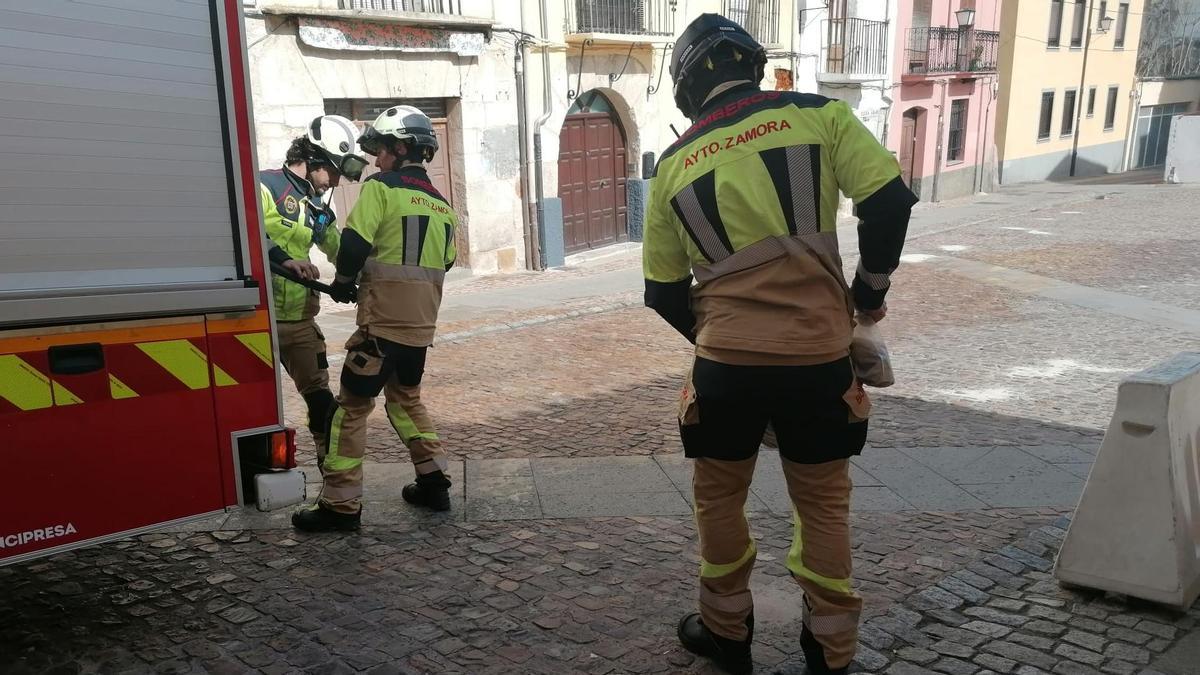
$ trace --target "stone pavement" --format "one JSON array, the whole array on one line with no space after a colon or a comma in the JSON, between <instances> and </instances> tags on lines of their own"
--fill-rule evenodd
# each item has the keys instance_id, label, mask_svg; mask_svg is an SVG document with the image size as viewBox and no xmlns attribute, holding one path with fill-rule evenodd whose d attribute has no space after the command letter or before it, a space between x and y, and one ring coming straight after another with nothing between
<instances>
[{"instance_id":1,"label":"stone pavement","mask_svg":"<svg viewBox=\"0 0 1200 675\"><path fill-rule=\"evenodd\" d=\"M906 675L932 672L969 675L1015 672L1019 675L1111 673L1117 675L1200 672L1195 646L1177 640L1186 634L1193 643L1200 614L1200 607L1184 614L1097 593L1062 589L1050 573L1070 519L1066 516L1032 530L1022 538L941 577L935 584L908 596L882 616L866 620L860 639L869 649L857 658L864 667L892 675Z\"/></svg>"},{"instance_id":2,"label":"stone pavement","mask_svg":"<svg viewBox=\"0 0 1200 675\"><path fill-rule=\"evenodd\" d=\"M485 522L465 522L431 516L366 527L360 536L303 535L284 530L226 530L154 534L0 571L0 672L45 672L488 673L714 673L710 666L675 645L672 622L694 602L694 528L689 519L669 516ZM1195 673L1189 645L1200 611L1176 613L1096 594L1061 590L1047 573L1067 522L1052 510L1006 509L957 513L860 513L853 518L857 586L867 599L858 660L860 672L894 675L935 672L956 674ZM753 580L756 591L756 662L761 673L799 674L804 667L795 636L801 598L783 566L791 528L785 519L759 513L750 519L761 548Z\"/></svg>"},{"instance_id":3,"label":"stone pavement","mask_svg":"<svg viewBox=\"0 0 1200 675\"><path fill-rule=\"evenodd\" d=\"M416 522L367 527L359 536L304 536L285 531L225 531L147 535L135 540L75 552L16 568L0 568L0 672L244 672L507 673L714 672L675 646L672 623L694 602L694 528L689 518L651 517L478 523L442 521L432 516ZM1025 530L1052 521L1052 514L1035 511L1006 511L958 516L880 514L872 519L857 518L855 550L861 587L868 595L867 616L885 618L895 602L1000 548ZM754 581L759 596L757 658L764 672L800 672L795 626L799 610L798 590L783 568L791 525L777 517L757 516L751 522L762 544Z\"/></svg>"},{"instance_id":4,"label":"stone pavement","mask_svg":"<svg viewBox=\"0 0 1200 675\"><path fill-rule=\"evenodd\" d=\"M237 511L161 532L0 570L0 673L48 672L712 673L675 644L674 621L695 603L695 533L688 503L689 464L681 456L671 410L691 357L687 344L641 305L638 253L635 249L547 273L459 279L449 285L439 343L430 353L425 395L453 457L456 505L450 514L426 515L409 508L397 494L413 472L380 411L372 417L363 533L356 536L306 536L290 531L287 512ZM898 384L875 397L869 447L854 463L855 580L867 603L858 667L869 673L1057 674L1092 673L1195 675L1200 671L1200 614L1172 612L1111 596L1062 589L1048 576L1049 566L1106 426L1120 377L1196 345L1200 297L1200 243L1193 230L1197 188L1128 184L1123 181L1018 186L990 196L918 209L883 326L895 361ZM756 659L762 673L800 673L804 667L796 641L800 598L783 565L792 532L774 452L762 455L748 511L761 550L754 576L757 612ZM354 314L334 304L321 315L335 366ZM285 382L287 420L302 428L304 405ZM841 230L846 266L856 265L854 227ZM308 433L299 432L308 479L316 479Z\"/></svg>"}]
</instances>

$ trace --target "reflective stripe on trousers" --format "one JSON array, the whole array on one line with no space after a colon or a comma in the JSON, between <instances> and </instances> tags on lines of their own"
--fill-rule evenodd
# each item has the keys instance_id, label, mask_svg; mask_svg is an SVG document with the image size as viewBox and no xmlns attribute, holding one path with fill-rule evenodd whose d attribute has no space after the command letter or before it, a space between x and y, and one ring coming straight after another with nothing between
<instances>
[{"instance_id":1,"label":"reflective stripe on trousers","mask_svg":"<svg viewBox=\"0 0 1200 675\"><path fill-rule=\"evenodd\" d=\"M695 460L693 487L697 528L699 533L701 562L699 607L705 626L715 633L733 640L745 640L748 635L746 620L754 605L749 583L757 552L744 512L755 461L753 457L742 461L726 461L703 458Z\"/></svg>"},{"instance_id":2,"label":"reflective stripe on trousers","mask_svg":"<svg viewBox=\"0 0 1200 675\"><path fill-rule=\"evenodd\" d=\"M347 513L357 513L361 507L362 489L362 465L367 419L374 406L374 399L355 396L343 390L338 398L338 407L333 414L328 439L329 446L322 463L323 484L319 502L336 511Z\"/></svg>"},{"instance_id":3,"label":"reflective stripe on trousers","mask_svg":"<svg viewBox=\"0 0 1200 675\"><path fill-rule=\"evenodd\" d=\"M848 459L816 464L802 464L781 460L796 519L792 545L786 565L805 593L804 621L822 646L827 663L835 669L849 665L855 651L862 600L851 588L851 555L849 521L850 480ZM757 552L744 515L745 504L758 456L738 461L724 461L704 458L695 460L693 486L701 553L700 610L705 625L716 634L735 640L744 640L748 632L744 622L754 607L748 584Z\"/></svg>"},{"instance_id":4,"label":"reflective stripe on trousers","mask_svg":"<svg viewBox=\"0 0 1200 675\"><path fill-rule=\"evenodd\" d=\"M346 513L355 513L360 509L363 492L362 464L367 440L367 420L375 405L375 398L358 396L342 388L338 400L339 406L333 414L329 435L329 447L322 464L324 480L320 501L333 510ZM385 385L384 392L389 420L397 434L408 448L417 474L425 474L447 470L448 462L432 420L420 399L420 388L400 385L394 374Z\"/></svg>"},{"instance_id":5,"label":"reflective stripe on trousers","mask_svg":"<svg viewBox=\"0 0 1200 675\"><path fill-rule=\"evenodd\" d=\"M831 668L840 668L850 664L855 652L862 599L853 591L851 579L852 563L849 518L851 484L848 459L816 464L801 464L784 460L782 464L793 508L794 523L793 542L787 558L787 568L805 591L804 622L822 647L826 661Z\"/></svg>"},{"instance_id":6,"label":"reflective stripe on trousers","mask_svg":"<svg viewBox=\"0 0 1200 675\"><path fill-rule=\"evenodd\" d=\"M420 386L408 387L397 384L394 379L385 387L386 409L390 423L401 440L409 450L411 459L418 474L425 474L447 470L448 462L432 419L420 398Z\"/></svg>"}]
</instances>

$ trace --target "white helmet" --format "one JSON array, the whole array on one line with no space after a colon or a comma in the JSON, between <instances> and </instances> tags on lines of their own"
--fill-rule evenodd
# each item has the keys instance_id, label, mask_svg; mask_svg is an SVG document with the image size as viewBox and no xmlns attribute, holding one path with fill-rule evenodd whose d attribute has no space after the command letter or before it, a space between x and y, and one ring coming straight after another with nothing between
<instances>
[{"instance_id":1,"label":"white helmet","mask_svg":"<svg viewBox=\"0 0 1200 675\"><path fill-rule=\"evenodd\" d=\"M354 124L347 118L336 115L325 115L312 120L306 137L322 157L314 158L318 161L322 159L333 166L344 176L356 181L360 179L363 171L368 165L368 161L353 151L358 132Z\"/></svg>"},{"instance_id":2,"label":"white helmet","mask_svg":"<svg viewBox=\"0 0 1200 675\"><path fill-rule=\"evenodd\" d=\"M414 147L425 150L421 155L425 161L431 160L439 146L430 118L414 106L401 105L389 108L379 115L373 124L368 125L358 140L360 146L366 154L377 155L386 136L409 142Z\"/></svg>"}]
</instances>

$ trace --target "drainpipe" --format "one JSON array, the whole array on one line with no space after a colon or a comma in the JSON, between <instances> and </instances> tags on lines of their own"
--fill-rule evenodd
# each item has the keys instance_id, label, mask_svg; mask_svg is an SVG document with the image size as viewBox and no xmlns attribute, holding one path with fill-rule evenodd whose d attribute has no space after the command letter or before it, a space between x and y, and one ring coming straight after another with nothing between
<instances>
[{"instance_id":1,"label":"drainpipe","mask_svg":"<svg viewBox=\"0 0 1200 675\"><path fill-rule=\"evenodd\" d=\"M800 11L799 7L801 0L795 0L792 4L792 24L790 32L789 66L791 74L791 90L796 91L796 82L798 74L796 64L796 38L800 25ZM650 55L653 57L653 50Z\"/></svg>"},{"instance_id":2,"label":"drainpipe","mask_svg":"<svg viewBox=\"0 0 1200 675\"><path fill-rule=\"evenodd\" d=\"M1129 96L1130 100L1129 112L1127 118L1127 131L1124 152L1122 162L1122 171L1131 170L1136 140L1136 130L1141 99L1143 95L1144 81L1138 80L1135 75L1135 87L1131 87Z\"/></svg>"},{"instance_id":3,"label":"drainpipe","mask_svg":"<svg viewBox=\"0 0 1200 675\"><path fill-rule=\"evenodd\" d=\"M975 175L973 181L972 195L980 190L978 187L981 181L981 162L980 155L983 145L981 137L983 116L977 113L977 132L975 138L976 148ZM982 88L980 88L980 102L985 102L985 110L987 106L984 98ZM979 87L978 79L975 86Z\"/></svg>"},{"instance_id":4,"label":"drainpipe","mask_svg":"<svg viewBox=\"0 0 1200 675\"><path fill-rule=\"evenodd\" d=\"M539 234L544 225L544 201L545 195L543 157L542 129L552 113L551 98L551 79L548 43L548 21L545 0L539 0L540 25L542 34L543 96L543 114L534 122L533 141L533 152L536 206L536 224ZM537 236L533 237L534 265L532 269L539 270L543 268L539 240Z\"/></svg>"},{"instance_id":5,"label":"drainpipe","mask_svg":"<svg viewBox=\"0 0 1200 675\"><path fill-rule=\"evenodd\" d=\"M1083 96L1085 89L1086 73L1092 33L1092 2L1089 0L1085 14L1085 38L1079 88L1076 90L1075 111L1075 118L1073 132L1071 157L1069 171L1069 176L1075 177L1078 156L1079 140L1081 133L1080 125L1082 117L1083 101Z\"/></svg>"},{"instance_id":6,"label":"drainpipe","mask_svg":"<svg viewBox=\"0 0 1200 675\"><path fill-rule=\"evenodd\" d=\"M522 0L520 4L520 23L522 35L515 46L514 63L514 75L516 84L520 173L520 186L522 198L521 214L522 219L526 269L533 269L534 250L533 243L537 235L531 216L529 206L532 201L530 175L529 138L527 125L528 115L528 105L526 85L527 80L528 58L527 48L528 42L526 26L525 4Z\"/></svg>"},{"instance_id":7,"label":"drainpipe","mask_svg":"<svg viewBox=\"0 0 1200 675\"><path fill-rule=\"evenodd\" d=\"M977 165L979 178L979 184L977 192L981 192L984 187L984 183L986 176L988 147L995 142L993 137L993 143L988 143L988 134L990 127L990 107L995 101L995 78L989 78L986 94L987 100L983 124L983 134L982 139L976 139L981 146L981 151L976 155L980 158Z\"/></svg>"},{"instance_id":8,"label":"drainpipe","mask_svg":"<svg viewBox=\"0 0 1200 675\"><path fill-rule=\"evenodd\" d=\"M944 111L945 110L949 80L940 80L942 91L942 99L939 108L937 127L937 141L935 145L935 171L933 185L931 193L931 201L936 203L939 199L939 187L943 153Z\"/></svg>"},{"instance_id":9,"label":"drainpipe","mask_svg":"<svg viewBox=\"0 0 1200 675\"><path fill-rule=\"evenodd\" d=\"M886 77L881 83L881 99L885 104L881 137L881 143L886 149L890 127L890 118L894 104L894 100L891 96L892 90L891 85L891 78L892 60L895 56L890 37L892 33L891 20L891 0L885 3L885 61ZM897 151L897 159L899 154Z\"/></svg>"},{"instance_id":10,"label":"drainpipe","mask_svg":"<svg viewBox=\"0 0 1200 675\"><path fill-rule=\"evenodd\" d=\"M986 89L981 90L981 100L984 104L984 115L977 117L976 156L976 184L973 189L974 194L982 191L984 180L984 162L986 158L988 124L990 119L990 107L993 101L992 86L993 78L988 77L984 82Z\"/></svg>"}]
</instances>

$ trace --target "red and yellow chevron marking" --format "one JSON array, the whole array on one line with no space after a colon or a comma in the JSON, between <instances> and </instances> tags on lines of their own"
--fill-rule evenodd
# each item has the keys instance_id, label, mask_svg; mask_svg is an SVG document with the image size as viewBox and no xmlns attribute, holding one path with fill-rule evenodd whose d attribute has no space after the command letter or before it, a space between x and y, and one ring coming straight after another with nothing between
<instances>
[{"instance_id":1,"label":"red and yellow chevron marking","mask_svg":"<svg viewBox=\"0 0 1200 675\"><path fill-rule=\"evenodd\" d=\"M7 354L0 357L0 404L6 403L9 408L21 411L34 410L53 406L57 397L65 406L81 402L75 395L64 387L54 382L45 374L48 370L45 355L31 355L26 358L22 358L16 355Z\"/></svg>"},{"instance_id":2,"label":"red and yellow chevron marking","mask_svg":"<svg viewBox=\"0 0 1200 675\"><path fill-rule=\"evenodd\" d=\"M0 340L0 414L112 400L123 400L187 390L196 390L273 380L275 375L268 314L262 311L249 316L194 321L136 328L123 331L82 331L17 337ZM103 345L105 368L101 371L79 375L54 375L50 372L48 350L50 346L98 342Z\"/></svg>"}]
</instances>

